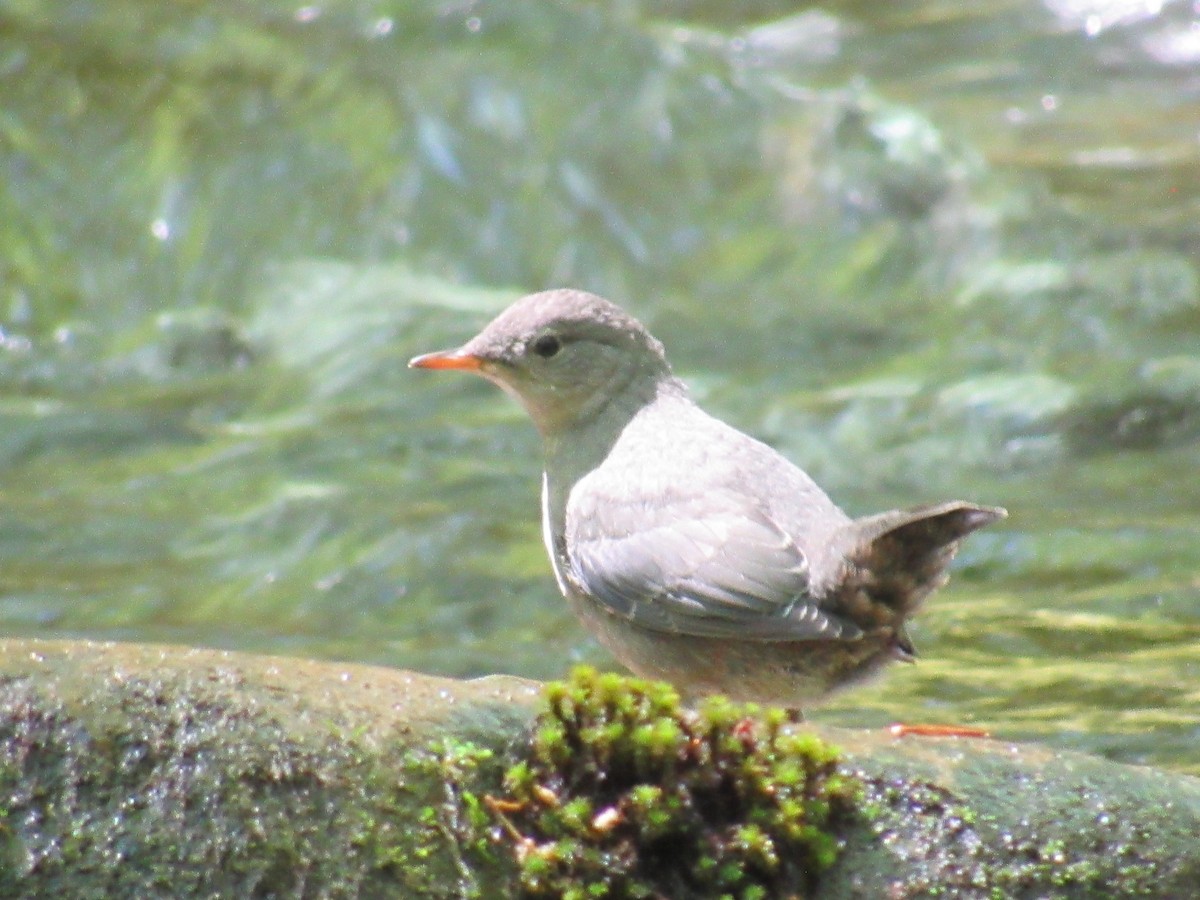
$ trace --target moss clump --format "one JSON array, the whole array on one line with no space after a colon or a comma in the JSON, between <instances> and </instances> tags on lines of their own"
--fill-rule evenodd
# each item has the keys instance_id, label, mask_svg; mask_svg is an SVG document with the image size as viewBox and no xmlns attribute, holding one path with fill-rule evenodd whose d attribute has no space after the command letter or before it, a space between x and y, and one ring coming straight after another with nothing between
<instances>
[{"instance_id":1,"label":"moss clump","mask_svg":"<svg viewBox=\"0 0 1200 900\"><path fill-rule=\"evenodd\" d=\"M707 699L696 712L681 708L678 694L668 686L579 668L566 683L552 683L545 688L548 708L538 719L529 760L514 765L505 776L510 798L493 803L520 860L523 895L580 898L695 896L751 898L805 896L838 854L838 830L853 818L861 788L856 778L838 769L838 752L810 734L795 730L786 711L733 704L722 698Z\"/></svg>"}]
</instances>

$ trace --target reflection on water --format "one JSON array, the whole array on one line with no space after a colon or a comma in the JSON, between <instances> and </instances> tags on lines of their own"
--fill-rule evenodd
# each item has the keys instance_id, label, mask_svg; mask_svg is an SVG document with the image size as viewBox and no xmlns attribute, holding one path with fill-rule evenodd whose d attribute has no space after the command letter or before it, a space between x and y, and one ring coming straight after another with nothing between
<instances>
[{"instance_id":1,"label":"reflection on water","mask_svg":"<svg viewBox=\"0 0 1200 900\"><path fill-rule=\"evenodd\" d=\"M834 11L791 17L767 1L731 20L728 6L691 5L674 20L526 1L415 11L400 3L357 9L265 3L237 11L82 2L69 26L35 7L7 13L0 48L6 107L0 128L0 622L8 634L167 641L369 661L463 675L502 671L547 678L580 658L603 662L557 598L537 529L538 441L518 409L486 384L414 377L405 359L464 339L517 293L557 284L587 287L627 305L653 328L704 405L798 460L853 514L956 496L1009 507L1009 521L968 541L950 587L933 598L914 629L922 661L834 700L813 715L845 725L924 720L980 723L1004 735L1200 772L1200 323L1200 107L1191 3L838 4Z\"/></svg>"}]
</instances>

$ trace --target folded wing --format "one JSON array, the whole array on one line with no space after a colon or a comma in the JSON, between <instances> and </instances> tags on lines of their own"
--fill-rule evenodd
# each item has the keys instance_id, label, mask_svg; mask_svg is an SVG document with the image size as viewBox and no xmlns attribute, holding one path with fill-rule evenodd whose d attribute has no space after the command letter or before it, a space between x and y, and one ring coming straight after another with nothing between
<instances>
[{"instance_id":1,"label":"folded wing","mask_svg":"<svg viewBox=\"0 0 1200 900\"><path fill-rule=\"evenodd\" d=\"M603 517L584 509L568 519L568 550L573 576L579 587L613 612L649 629L702 636L765 640L854 639L862 636L861 629L821 607L810 594L807 558L793 539L762 510L745 503L745 499L716 492L702 496L673 498L670 502L605 504Z\"/></svg>"}]
</instances>

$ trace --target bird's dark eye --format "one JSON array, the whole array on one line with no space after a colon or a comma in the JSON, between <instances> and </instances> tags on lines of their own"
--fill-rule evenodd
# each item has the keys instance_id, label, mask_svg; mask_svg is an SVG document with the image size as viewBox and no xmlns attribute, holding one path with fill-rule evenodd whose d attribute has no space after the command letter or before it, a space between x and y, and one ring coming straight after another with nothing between
<instances>
[{"instance_id":1,"label":"bird's dark eye","mask_svg":"<svg viewBox=\"0 0 1200 900\"><path fill-rule=\"evenodd\" d=\"M532 343L531 348L534 354L546 359L552 358L560 352L562 345L561 339L551 334L547 334L538 338Z\"/></svg>"}]
</instances>

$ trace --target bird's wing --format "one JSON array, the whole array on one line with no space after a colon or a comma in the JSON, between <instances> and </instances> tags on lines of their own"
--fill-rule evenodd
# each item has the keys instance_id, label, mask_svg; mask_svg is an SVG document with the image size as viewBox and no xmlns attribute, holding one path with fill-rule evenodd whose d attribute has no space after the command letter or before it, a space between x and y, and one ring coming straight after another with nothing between
<instances>
[{"instance_id":1,"label":"bird's wing","mask_svg":"<svg viewBox=\"0 0 1200 900\"><path fill-rule=\"evenodd\" d=\"M808 563L795 541L762 510L746 504L743 498L718 493L672 499L669 503L604 503L604 514L568 516L568 554L577 586L612 612L655 631L758 640L855 639L863 634L855 625L820 607L810 594Z\"/></svg>"}]
</instances>

